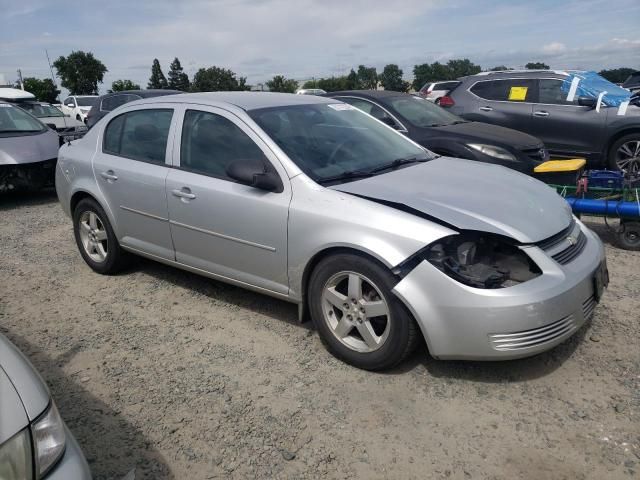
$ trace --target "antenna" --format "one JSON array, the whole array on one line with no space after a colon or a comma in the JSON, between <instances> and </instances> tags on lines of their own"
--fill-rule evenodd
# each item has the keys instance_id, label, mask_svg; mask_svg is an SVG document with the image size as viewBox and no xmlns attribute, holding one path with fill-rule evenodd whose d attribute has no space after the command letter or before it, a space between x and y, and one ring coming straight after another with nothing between
<instances>
[{"instance_id":1,"label":"antenna","mask_svg":"<svg viewBox=\"0 0 640 480\"><path fill-rule=\"evenodd\" d=\"M24 86L22 74L21 69L17 69L18 81L19 84L21 89L24 91Z\"/></svg>"},{"instance_id":2,"label":"antenna","mask_svg":"<svg viewBox=\"0 0 640 480\"><path fill-rule=\"evenodd\" d=\"M53 72L47 49L45 49L45 51L48 63L50 69L51 77L55 87L57 88L57 86L54 74L53 73Z\"/></svg>"}]
</instances>

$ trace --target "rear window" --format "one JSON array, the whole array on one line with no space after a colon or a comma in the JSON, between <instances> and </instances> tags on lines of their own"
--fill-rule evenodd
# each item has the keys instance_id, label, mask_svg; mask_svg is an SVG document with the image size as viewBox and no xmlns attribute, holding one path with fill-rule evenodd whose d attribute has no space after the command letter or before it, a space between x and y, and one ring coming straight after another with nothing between
<instances>
[{"instance_id":1,"label":"rear window","mask_svg":"<svg viewBox=\"0 0 640 480\"><path fill-rule=\"evenodd\" d=\"M76 97L77 102L79 106L92 106L96 104L98 99L98 97Z\"/></svg>"},{"instance_id":2,"label":"rear window","mask_svg":"<svg viewBox=\"0 0 640 480\"><path fill-rule=\"evenodd\" d=\"M479 97L488 100L499 101L522 102L533 102L534 94L535 81L531 79L506 79L500 80L479 81L471 87L470 91Z\"/></svg>"},{"instance_id":3,"label":"rear window","mask_svg":"<svg viewBox=\"0 0 640 480\"><path fill-rule=\"evenodd\" d=\"M133 101L140 99L142 97L132 94L119 94L104 98L101 103L101 110L109 112L120 106Z\"/></svg>"},{"instance_id":4,"label":"rear window","mask_svg":"<svg viewBox=\"0 0 640 480\"><path fill-rule=\"evenodd\" d=\"M436 83L434 87L434 90L451 90L458 86L460 82L456 81L451 81L453 82L448 82Z\"/></svg>"}]
</instances>

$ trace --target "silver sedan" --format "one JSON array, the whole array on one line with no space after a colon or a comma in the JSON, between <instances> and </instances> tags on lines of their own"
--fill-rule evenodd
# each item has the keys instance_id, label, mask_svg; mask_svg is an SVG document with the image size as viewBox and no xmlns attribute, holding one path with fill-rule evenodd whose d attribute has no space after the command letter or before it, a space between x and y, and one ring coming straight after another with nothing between
<instances>
[{"instance_id":1,"label":"silver sedan","mask_svg":"<svg viewBox=\"0 0 640 480\"><path fill-rule=\"evenodd\" d=\"M222 92L178 95L133 102L106 116L83 138L61 148L56 176L57 190L63 209L73 220L76 241L82 257L94 271L110 275L125 266L129 254L137 254L193 272L297 303L302 321L309 314L329 351L349 364L371 370L388 368L403 360L423 337L431 355L437 358L506 359L538 354L562 342L589 320L608 280L603 246L598 238L573 215L564 200L542 183L502 167L434 155L367 114L334 99L272 93Z\"/></svg>"}]
</instances>

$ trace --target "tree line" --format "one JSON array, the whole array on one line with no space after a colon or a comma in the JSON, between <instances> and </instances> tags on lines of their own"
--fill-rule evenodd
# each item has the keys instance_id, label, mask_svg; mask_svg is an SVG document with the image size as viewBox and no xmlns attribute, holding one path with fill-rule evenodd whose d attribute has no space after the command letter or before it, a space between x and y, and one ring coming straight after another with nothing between
<instances>
[{"instance_id":1,"label":"tree line","mask_svg":"<svg viewBox=\"0 0 640 480\"><path fill-rule=\"evenodd\" d=\"M413 81L409 82L403 79L403 70L396 64L387 64L379 74L375 67L359 65L355 71L352 67L347 75L326 77L309 80L303 83L302 88L319 88L328 92L343 90L376 89L380 86L387 90L406 92L412 88L418 90L428 82L454 80L461 77L480 73L482 68L468 59L451 59L445 63L438 62L418 64L413 67ZM147 85L147 89L172 89L186 92L231 91L251 90L244 77L239 76L231 70L216 66L200 68L190 80L177 57L171 62L166 77L158 59L154 59L151 66L151 74ZM69 90L71 95L98 95L98 85L103 82L107 67L90 52L74 51L67 56L61 56L52 63L61 81L61 86ZM24 89L34 94L38 100L55 103L60 92L52 79L24 78ZM300 86L298 81L281 75L277 75L265 83L270 91L294 93ZM601 70L599 74L611 82L622 83L635 69L623 68ZM140 85L128 79L119 79L112 82L110 92L141 89ZM550 69L544 62L530 62L525 65L525 69ZM507 66L501 65L489 69L490 71L513 70Z\"/></svg>"}]
</instances>

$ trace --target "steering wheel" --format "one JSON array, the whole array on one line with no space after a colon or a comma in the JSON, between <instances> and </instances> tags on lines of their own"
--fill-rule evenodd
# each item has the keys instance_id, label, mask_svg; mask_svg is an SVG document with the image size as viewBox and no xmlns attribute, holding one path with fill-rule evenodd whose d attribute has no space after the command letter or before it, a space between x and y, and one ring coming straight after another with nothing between
<instances>
[{"instance_id":1,"label":"steering wheel","mask_svg":"<svg viewBox=\"0 0 640 480\"><path fill-rule=\"evenodd\" d=\"M338 152L346 145L350 143L353 143L353 139L347 138L336 145L329 156L327 160L327 164L335 164L335 157Z\"/></svg>"}]
</instances>

